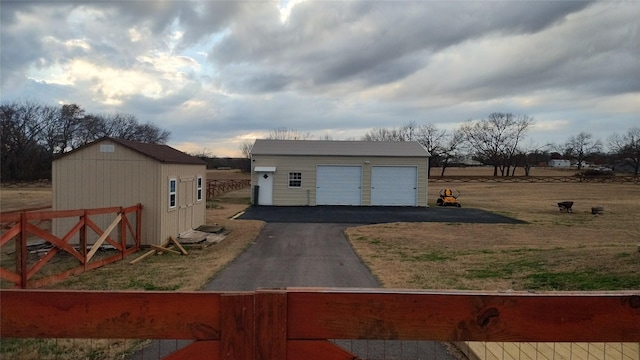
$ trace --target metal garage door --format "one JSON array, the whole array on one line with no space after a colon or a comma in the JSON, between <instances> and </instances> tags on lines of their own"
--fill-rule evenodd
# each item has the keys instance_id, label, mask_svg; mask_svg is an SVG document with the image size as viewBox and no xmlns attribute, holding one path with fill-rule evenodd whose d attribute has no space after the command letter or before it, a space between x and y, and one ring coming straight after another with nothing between
<instances>
[{"instance_id":1,"label":"metal garage door","mask_svg":"<svg viewBox=\"0 0 640 360\"><path fill-rule=\"evenodd\" d=\"M361 177L362 170L360 166L335 166L317 165L316 186L316 205L361 205Z\"/></svg>"},{"instance_id":2,"label":"metal garage door","mask_svg":"<svg viewBox=\"0 0 640 360\"><path fill-rule=\"evenodd\" d=\"M409 206L417 206L417 167L413 166L404 167L400 166L374 166L372 169L372 182L371 197L372 205Z\"/></svg>"}]
</instances>

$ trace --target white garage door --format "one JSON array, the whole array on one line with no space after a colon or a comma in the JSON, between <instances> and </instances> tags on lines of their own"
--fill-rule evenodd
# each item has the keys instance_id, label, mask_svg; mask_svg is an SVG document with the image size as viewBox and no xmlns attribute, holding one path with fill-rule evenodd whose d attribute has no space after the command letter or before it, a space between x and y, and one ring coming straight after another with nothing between
<instances>
[{"instance_id":1,"label":"white garage door","mask_svg":"<svg viewBox=\"0 0 640 360\"><path fill-rule=\"evenodd\" d=\"M411 166L406 167L396 166L374 166L372 169L372 205L409 206L417 206L417 167Z\"/></svg>"},{"instance_id":2,"label":"white garage door","mask_svg":"<svg viewBox=\"0 0 640 360\"><path fill-rule=\"evenodd\" d=\"M317 165L316 198L316 205L361 205L361 176L362 170L360 166L333 166Z\"/></svg>"}]
</instances>

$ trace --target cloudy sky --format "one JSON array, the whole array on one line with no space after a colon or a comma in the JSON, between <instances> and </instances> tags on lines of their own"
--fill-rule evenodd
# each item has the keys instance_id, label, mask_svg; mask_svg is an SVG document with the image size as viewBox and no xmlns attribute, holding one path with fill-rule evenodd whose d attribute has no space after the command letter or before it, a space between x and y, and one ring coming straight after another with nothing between
<instances>
[{"instance_id":1,"label":"cloudy sky","mask_svg":"<svg viewBox=\"0 0 640 360\"><path fill-rule=\"evenodd\" d=\"M144 122L152 122L172 132L169 144L187 152L207 151L218 156L238 156L241 141L264 137L273 129L283 127L320 137L328 136L336 140L358 138L373 128L401 126L409 122L431 123L442 129L452 129L468 119L484 119L492 112L510 112L532 116L536 126L529 132L531 144L559 143L584 130L605 141L610 132L623 132L640 124L640 1L352 1L291 0L287 1L1 1L1 101L27 98L46 104L77 103L91 113L127 112Z\"/></svg>"}]
</instances>

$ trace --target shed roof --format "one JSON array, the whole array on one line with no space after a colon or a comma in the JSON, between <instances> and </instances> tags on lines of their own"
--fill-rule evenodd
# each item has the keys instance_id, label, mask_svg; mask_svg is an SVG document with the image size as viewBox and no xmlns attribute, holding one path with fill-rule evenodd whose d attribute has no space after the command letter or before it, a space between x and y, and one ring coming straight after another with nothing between
<instances>
[{"instance_id":1,"label":"shed roof","mask_svg":"<svg viewBox=\"0 0 640 360\"><path fill-rule=\"evenodd\" d=\"M252 155L291 155L314 156L370 156L393 157L429 157L430 155L424 147L417 142L413 141L406 142L394 141L341 141L319 140L269 140L257 139L252 149Z\"/></svg>"},{"instance_id":2,"label":"shed roof","mask_svg":"<svg viewBox=\"0 0 640 360\"><path fill-rule=\"evenodd\" d=\"M155 144L145 143L109 137L104 137L74 150L71 153L79 150L85 147L97 144L104 141L111 141L126 147L132 150L147 156L162 163L198 165L207 165L202 159L190 155L164 144ZM68 153L67 153L60 156L63 157Z\"/></svg>"}]
</instances>

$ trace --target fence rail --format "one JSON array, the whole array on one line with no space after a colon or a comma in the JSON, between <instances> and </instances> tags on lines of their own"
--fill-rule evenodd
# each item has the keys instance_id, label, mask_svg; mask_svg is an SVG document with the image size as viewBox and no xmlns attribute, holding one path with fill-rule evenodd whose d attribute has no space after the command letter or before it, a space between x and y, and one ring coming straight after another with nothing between
<instances>
[{"instance_id":1,"label":"fence rail","mask_svg":"<svg viewBox=\"0 0 640 360\"><path fill-rule=\"evenodd\" d=\"M605 176L601 177L597 176L446 176L442 177L438 176L431 176L428 181L436 183L441 182L464 183L470 182L491 183L625 183L640 184L640 177L632 176Z\"/></svg>"},{"instance_id":2,"label":"fence rail","mask_svg":"<svg viewBox=\"0 0 640 360\"><path fill-rule=\"evenodd\" d=\"M13 240L14 247L15 272L0 266L0 278L14 283L16 287L24 288L44 286L64 279L72 275L78 274L122 259L127 255L140 249L141 229L141 218L142 204L137 204L129 207L116 207L92 209L54 211L28 211L0 213L0 224L2 224L2 233L0 237L0 248L8 244ZM58 254L65 253L70 255L78 261L80 265L57 273L37 279L33 277ZM77 222L63 236L59 237L36 225L42 222L61 218L78 218ZM43 240L51 245L44 256L34 263L30 263L29 259L28 242L31 236ZM98 260L92 259L100 247L106 242L119 252L115 255ZM114 219L106 229L101 229L92 218L93 216L114 214ZM93 231L98 238L90 245L87 240L89 231ZM135 213L135 228L128 217L129 213ZM78 246L73 246L70 242L76 235L78 239ZM111 233L117 228L118 237L112 237ZM129 234L132 240L132 245L128 242Z\"/></svg>"},{"instance_id":3,"label":"fence rail","mask_svg":"<svg viewBox=\"0 0 640 360\"><path fill-rule=\"evenodd\" d=\"M232 179L228 180L207 180L207 198L211 199L224 193L229 191L238 190L250 186L250 179Z\"/></svg>"},{"instance_id":4,"label":"fence rail","mask_svg":"<svg viewBox=\"0 0 640 360\"><path fill-rule=\"evenodd\" d=\"M193 343L169 355L166 359L299 359L306 358L329 359L355 359L354 355L326 339L336 339L542 342L640 342L640 292L628 291L604 293L517 293L388 291L377 289L290 289L229 293L191 292L93 292L67 291L3 290L0 306L0 335L4 338L62 338L191 339Z\"/></svg>"}]
</instances>

